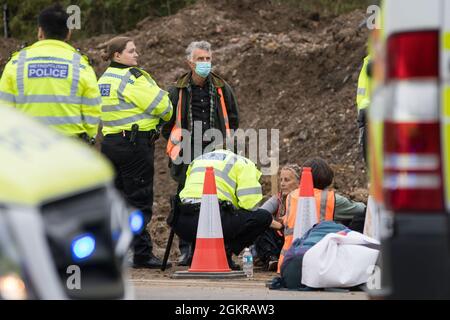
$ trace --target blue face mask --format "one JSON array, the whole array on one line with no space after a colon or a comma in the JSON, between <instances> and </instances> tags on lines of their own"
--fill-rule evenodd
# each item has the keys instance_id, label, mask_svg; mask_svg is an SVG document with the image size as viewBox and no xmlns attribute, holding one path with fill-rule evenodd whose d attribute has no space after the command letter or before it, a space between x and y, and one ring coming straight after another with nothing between
<instances>
[{"instance_id":1,"label":"blue face mask","mask_svg":"<svg viewBox=\"0 0 450 320\"><path fill-rule=\"evenodd\" d=\"M203 78L206 78L209 74L211 71L211 62L196 62L196 66L195 70L196 74Z\"/></svg>"}]
</instances>

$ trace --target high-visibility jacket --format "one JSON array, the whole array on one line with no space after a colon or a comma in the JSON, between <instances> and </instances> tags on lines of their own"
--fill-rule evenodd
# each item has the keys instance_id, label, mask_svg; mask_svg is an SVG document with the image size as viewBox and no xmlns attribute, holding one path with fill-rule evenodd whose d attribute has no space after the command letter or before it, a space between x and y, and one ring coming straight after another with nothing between
<instances>
[{"instance_id":1,"label":"high-visibility jacket","mask_svg":"<svg viewBox=\"0 0 450 320\"><path fill-rule=\"evenodd\" d=\"M362 66L362 68L359 75L358 81L357 96L356 100L358 111L359 111L368 107L370 103L370 79L368 75L367 74L367 67L370 60L371 59L369 55L364 58L363 68Z\"/></svg>"},{"instance_id":2,"label":"high-visibility jacket","mask_svg":"<svg viewBox=\"0 0 450 320\"><path fill-rule=\"evenodd\" d=\"M149 131L156 128L161 119L165 121L170 120L173 110L172 105L168 97L168 93L160 88L147 72L139 68L133 67L125 68L109 67L101 77L98 82L102 99L102 109L101 118L103 127L102 131L104 135L118 133L124 130L130 131L133 124L139 124L139 131Z\"/></svg>"},{"instance_id":3,"label":"high-visibility jacket","mask_svg":"<svg viewBox=\"0 0 450 320\"><path fill-rule=\"evenodd\" d=\"M63 41L53 40L42 40L14 54L11 59L5 67L0 83L0 102L14 107L37 119L64 134L71 136L87 133L91 137L96 136L100 115L100 107L101 101L96 76L86 57L82 56L71 46Z\"/></svg>"},{"instance_id":4,"label":"high-visibility jacket","mask_svg":"<svg viewBox=\"0 0 450 320\"><path fill-rule=\"evenodd\" d=\"M182 101L183 101L182 94L183 90L181 88L179 91L179 96L176 113L176 118L174 126L172 128L167 144L166 149L166 153L170 158L175 163L180 155L182 139ZM221 109L224 121L225 129L227 138L230 138L231 134L227 110L223 93L222 88L218 86L217 90L220 100Z\"/></svg>"},{"instance_id":5,"label":"high-visibility jacket","mask_svg":"<svg viewBox=\"0 0 450 320\"><path fill-rule=\"evenodd\" d=\"M283 223L285 227L284 232L285 239L283 247L280 254L278 265L278 272L280 272L281 265L283 261L285 253L288 251L293 241L294 228L297 214L297 205L299 197L299 191L297 188L287 196L286 203L286 214L283 219ZM334 217L335 201L335 196L334 191L326 189L322 190L318 189L314 189L314 195L316 203L317 222L328 221L333 221Z\"/></svg>"},{"instance_id":6,"label":"high-visibility jacket","mask_svg":"<svg viewBox=\"0 0 450 320\"><path fill-rule=\"evenodd\" d=\"M221 200L231 202L235 207L250 210L254 209L262 199L262 188L259 180L261 173L252 161L244 157L237 155L230 151L226 150L218 150L205 154L195 159L187 169L185 186L180 195L181 200L188 199L199 199L202 197L205 172L207 167L214 167L214 172L218 198Z\"/></svg>"}]
</instances>

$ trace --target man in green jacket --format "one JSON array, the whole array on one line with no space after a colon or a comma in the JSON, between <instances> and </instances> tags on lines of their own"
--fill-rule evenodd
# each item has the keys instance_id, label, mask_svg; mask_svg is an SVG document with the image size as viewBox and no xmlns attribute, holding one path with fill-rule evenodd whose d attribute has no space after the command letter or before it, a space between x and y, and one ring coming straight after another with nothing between
<instances>
[{"instance_id":1,"label":"man in green jacket","mask_svg":"<svg viewBox=\"0 0 450 320\"><path fill-rule=\"evenodd\" d=\"M174 87L169 88L169 96L174 109L171 119L162 128L162 136L168 140L167 152L169 156L170 175L178 183L177 194L183 189L186 176L186 171L191 161L202 154L210 142L202 137L207 130L216 129L221 132L224 141L231 130L239 128L239 118L237 101L231 86L221 77L215 73L211 72L212 64L212 56L211 45L206 41L194 41L186 48L186 63L191 71L179 77ZM189 131L189 135L190 143L185 142L183 152L183 160L182 164L176 161L179 154L172 144L179 119L181 129ZM181 256L178 265L188 265L190 256L192 256L192 249L188 243L180 240L180 247Z\"/></svg>"}]
</instances>

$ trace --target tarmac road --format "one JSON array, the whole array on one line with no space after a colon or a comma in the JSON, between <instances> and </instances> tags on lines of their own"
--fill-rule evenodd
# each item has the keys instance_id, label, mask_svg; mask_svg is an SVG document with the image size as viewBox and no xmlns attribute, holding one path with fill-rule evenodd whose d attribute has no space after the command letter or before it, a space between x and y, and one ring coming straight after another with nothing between
<instances>
[{"instance_id":1,"label":"tarmac road","mask_svg":"<svg viewBox=\"0 0 450 320\"><path fill-rule=\"evenodd\" d=\"M175 279L131 279L130 283L134 289L135 299L144 300L367 300L367 295L363 292L326 292L322 291L314 292L307 292L284 290L269 290L265 285L265 281L249 279L235 280L209 280Z\"/></svg>"}]
</instances>

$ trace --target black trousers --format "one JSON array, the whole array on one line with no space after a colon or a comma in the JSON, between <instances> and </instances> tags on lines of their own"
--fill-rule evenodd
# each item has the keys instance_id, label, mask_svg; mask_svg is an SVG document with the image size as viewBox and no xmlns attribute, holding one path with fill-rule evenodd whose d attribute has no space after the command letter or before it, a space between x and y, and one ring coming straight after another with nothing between
<instances>
[{"instance_id":1,"label":"black trousers","mask_svg":"<svg viewBox=\"0 0 450 320\"><path fill-rule=\"evenodd\" d=\"M150 144L144 137L137 137L135 144L131 143L126 137L106 135L102 143L101 148L102 153L111 161L115 168L116 173L115 182L116 188L121 192L128 203L132 206L141 210L144 216L144 226L147 226L150 221L152 216L153 194L154 160L154 144ZM134 262L142 262L148 260L152 255L152 242L150 234L145 227L144 227L141 233L135 236L133 241L134 257Z\"/></svg>"},{"instance_id":2,"label":"black trousers","mask_svg":"<svg viewBox=\"0 0 450 320\"><path fill-rule=\"evenodd\" d=\"M267 211L263 209L259 209L255 211L249 211L241 209L237 210L233 210L228 207L221 206L220 211L224 240L226 250L232 252L237 255L246 247L252 245L256 238L269 228L272 221L272 215ZM177 223L174 227L175 233L182 239L188 242L195 243L199 218L200 204L182 204L180 207L180 215Z\"/></svg>"},{"instance_id":3,"label":"black trousers","mask_svg":"<svg viewBox=\"0 0 450 320\"><path fill-rule=\"evenodd\" d=\"M254 244L257 255L264 263L268 263L272 256L278 258L281 252L282 248L284 244L284 236L279 234L276 230L272 229L268 229L262 234L257 238Z\"/></svg>"},{"instance_id":4,"label":"black trousers","mask_svg":"<svg viewBox=\"0 0 450 320\"><path fill-rule=\"evenodd\" d=\"M359 112L357 120L359 131L359 141L361 148L364 160L367 164L367 124L366 111L367 110L363 109L359 111Z\"/></svg>"}]
</instances>

